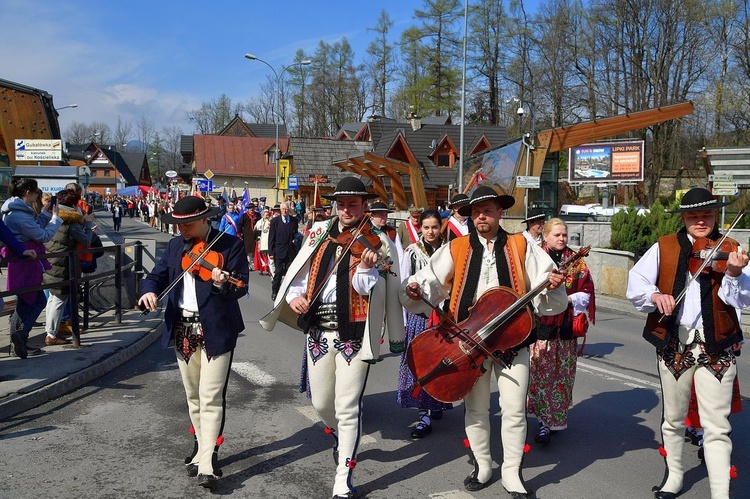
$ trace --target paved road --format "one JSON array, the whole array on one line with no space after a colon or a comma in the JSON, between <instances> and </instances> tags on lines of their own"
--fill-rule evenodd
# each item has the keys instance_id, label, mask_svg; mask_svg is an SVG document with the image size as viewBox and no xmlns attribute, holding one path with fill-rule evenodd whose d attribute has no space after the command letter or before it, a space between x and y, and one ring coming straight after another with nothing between
<instances>
[{"instance_id":1,"label":"paved road","mask_svg":"<svg viewBox=\"0 0 750 499\"><path fill-rule=\"evenodd\" d=\"M173 353L154 344L138 357L71 394L0 423L3 479L0 496L17 498L146 497L211 496L184 475L182 459L190 450L185 402ZM589 335L585 356L580 359L569 429L556 435L548 448L533 445L525 460L524 477L540 499L605 498L653 498L649 488L661 481L663 466L658 450L658 427L661 411L653 350L639 337L644 320L601 312ZM306 398L297 389L303 343L299 333L282 326L272 333L261 330L256 321L270 308L270 280L255 273L251 275L251 297L241 301L246 327L235 354L234 371L230 384L228 418L220 460L225 476L212 494L254 498L276 497L329 498L333 468L329 443ZM390 355L372 369L365 401L365 429L354 482L363 496L373 498L476 498L505 497L496 467L490 487L471 495L463 490L462 480L471 470L463 447L462 406L458 406L436 424L433 434L421 441L411 441L409 434L416 412L398 408L394 392L398 358ZM750 483L745 463L750 462L750 419L745 412L733 416L735 450L733 458L741 476L733 483L734 498L750 497ZM694 447L686 447L685 498L703 498L709 495L705 468L698 461ZM496 461L500 460L499 417L493 419L492 447ZM750 354L740 358L741 386L750 386L747 376ZM499 412L495 397L491 411Z\"/></svg>"}]
</instances>

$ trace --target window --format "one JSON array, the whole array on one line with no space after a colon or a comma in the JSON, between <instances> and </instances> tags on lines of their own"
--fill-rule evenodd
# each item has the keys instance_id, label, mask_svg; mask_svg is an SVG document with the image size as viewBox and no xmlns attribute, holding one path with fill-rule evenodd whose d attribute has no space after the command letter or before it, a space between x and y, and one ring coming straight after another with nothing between
<instances>
[{"instance_id":1,"label":"window","mask_svg":"<svg viewBox=\"0 0 750 499\"><path fill-rule=\"evenodd\" d=\"M437 166L440 167L449 167L451 166L450 155L448 154L438 154L437 161Z\"/></svg>"},{"instance_id":2,"label":"window","mask_svg":"<svg viewBox=\"0 0 750 499\"><path fill-rule=\"evenodd\" d=\"M276 150L269 150L268 155L268 164L275 164L276 162Z\"/></svg>"},{"instance_id":3,"label":"window","mask_svg":"<svg viewBox=\"0 0 750 499\"><path fill-rule=\"evenodd\" d=\"M108 168L107 170L104 170L104 175L105 177L109 177L111 176L111 172Z\"/></svg>"}]
</instances>

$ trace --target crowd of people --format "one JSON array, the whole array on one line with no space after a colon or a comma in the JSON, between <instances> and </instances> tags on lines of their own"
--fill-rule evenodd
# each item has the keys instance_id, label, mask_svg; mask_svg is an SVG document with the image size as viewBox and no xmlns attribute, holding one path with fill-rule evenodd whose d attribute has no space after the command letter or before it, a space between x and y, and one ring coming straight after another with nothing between
<instances>
[{"instance_id":1,"label":"crowd of people","mask_svg":"<svg viewBox=\"0 0 750 499\"><path fill-rule=\"evenodd\" d=\"M331 442L334 463L333 497L356 497L353 479L361 433L364 393L370 368L381 359L381 345L402 358L394 381L396 403L418 412L408 432L414 440L430 436L434 423L459 400L463 400L466 443L473 468L463 482L467 491L479 491L491 483L490 398L492 383L498 387L502 444L501 485L514 499L534 497L522 476L523 455L527 450L527 415L537 418L532 440L538 445L550 445L558 432L568 429L577 362L588 327L596 318L594 281L582 255L568 244L567 222L532 210L526 215L524 232L512 235L501 227L502 215L516 200L489 187L478 187L470 196L458 195L438 211L411 205L408 218L397 227L389 224L390 207L373 199L359 179L347 176L326 199L332 204L304 209L289 199L271 208L258 198L245 205L227 199L212 207L197 199L179 201L166 219L186 237L216 242L228 265L204 283L184 279L168 296L164 342L174 339L196 445L185 461L188 476L197 476L199 485L213 488L221 475L217 458L223 435L227 372L242 322L235 305L245 290L226 279L234 274L245 281L252 270L271 277L273 308L259 323L270 331L280 322L306 333L299 389L308 394ZM728 257L727 271L694 278L686 272L690 246L699 238L720 239L715 210L722 205L703 188L687 192L679 209L684 225L683 230L659 240L629 273L628 297L639 310L650 314L643 336L656 346L665 407L662 427L665 479L653 489L654 498L677 498L683 486L682 450L690 408L688 433L700 431L713 498L728 498L731 469L730 408L738 396L735 356L743 341L737 311L750 305L750 276L747 253L738 246ZM476 378L458 398L445 397L430 384L444 367L419 378L412 346L445 343L471 315L489 307L489 317L501 315L507 304L495 309L498 288L504 297L528 297L529 328L507 334L502 347L484 346L485 337L462 339L458 355L477 355ZM155 298L174 277L174 262L184 245L176 242L150 275L140 304L149 309L156 308ZM231 310L231 321L219 332L213 323L222 310ZM687 289L684 305L674 298ZM441 327L454 332L442 336Z\"/></svg>"}]
</instances>

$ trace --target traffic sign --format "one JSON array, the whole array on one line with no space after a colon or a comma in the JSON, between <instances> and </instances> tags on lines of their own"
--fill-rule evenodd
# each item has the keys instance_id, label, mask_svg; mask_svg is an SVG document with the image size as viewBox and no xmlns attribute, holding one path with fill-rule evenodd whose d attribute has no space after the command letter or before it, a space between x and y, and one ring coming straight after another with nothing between
<instances>
[{"instance_id":1,"label":"traffic sign","mask_svg":"<svg viewBox=\"0 0 750 499\"><path fill-rule=\"evenodd\" d=\"M298 177L295 175L290 175L288 178L288 189L291 190L298 190L299 186L298 181Z\"/></svg>"},{"instance_id":2,"label":"traffic sign","mask_svg":"<svg viewBox=\"0 0 750 499\"><path fill-rule=\"evenodd\" d=\"M732 182L734 176L730 173L716 173L714 174L709 174L708 177L708 181L711 182Z\"/></svg>"},{"instance_id":3,"label":"traffic sign","mask_svg":"<svg viewBox=\"0 0 750 499\"><path fill-rule=\"evenodd\" d=\"M62 141L58 139L15 139L15 157L16 161L62 161Z\"/></svg>"},{"instance_id":4,"label":"traffic sign","mask_svg":"<svg viewBox=\"0 0 750 499\"><path fill-rule=\"evenodd\" d=\"M209 168L204 174L203 174L206 179L210 180L213 178L214 174Z\"/></svg>"},{"instance_id":5,"label":"traffic sign","mask_svg":"<svg viewBox=\"0 0 750 499\"><path fill-rule=\"evenodd\" d=\"M726 181L716 182L716 180L713 184L712 193L715 196L735 196L739 194L737 184L732 182L724 182Z\"/></svg>"},{"instance_id":6,"label":"traffic sign","mask_svg":"<svg viewBox=\"0 0 750 499\"><path fill-rule=\"evenodd\" d=\"M213 183L211 180L197 179L195 181L197 190L203 192L208 192L213 190Z\"/></svg>"},{"instance_id":7,"label":"traffic sign","mask_svg":"<svg viewBox=\"0 0 750 499\"><path fill-rule=\"evenodd\" d=\"M540 188L540 177L528 176L516 176L516 188L529 188L536 189Z\"/></svg>"}]
</instances>

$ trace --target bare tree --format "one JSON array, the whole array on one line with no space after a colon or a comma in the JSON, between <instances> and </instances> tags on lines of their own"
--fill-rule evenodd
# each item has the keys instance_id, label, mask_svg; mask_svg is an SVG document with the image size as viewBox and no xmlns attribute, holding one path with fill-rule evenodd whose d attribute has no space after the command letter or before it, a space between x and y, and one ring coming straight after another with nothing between
<instances>
[{"instance_id":1,"label":"bare tree","mask_svg":"<svg viewBox=\"0 0 750 499\"><path fill-rule=\"evenodd\" d=\"M374 111L385 117L388 97L388 85L393 82L396 71L394 52L394 46L388 42L388 36L394 23L383 9L374 28L368 28L376 34L376 38L367 47L368 58L365 64L367 77L370 82L373 101Z\"/></svg>"},{"instance_id":2,"label":"bare tree","mask_svg":"<svg viewBox=\"0 0 750 499\"><path fill-rule=\"evenodd\" d=\"M139 120L136 126L137 137L140 143L137 150L144 153L148 152L154 139L155 127L152 119L143 114Z\"/></svg>"},{"instance_id":3,"label":"bare tree","mask_svg":"<svg viewBox=\"0 0 750 499\"><path fill-rule=\"evenodd\" d=\"M121 116L118 115L117 125L114 134L115 140L115 144L118 148L122 147L126 147L125 144L127 144L130 138L132 131L132 124L128 122L122 120Z\"/></svg>"}]
</instances>

